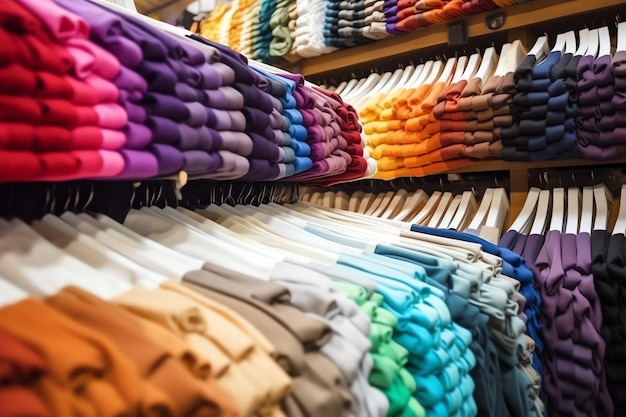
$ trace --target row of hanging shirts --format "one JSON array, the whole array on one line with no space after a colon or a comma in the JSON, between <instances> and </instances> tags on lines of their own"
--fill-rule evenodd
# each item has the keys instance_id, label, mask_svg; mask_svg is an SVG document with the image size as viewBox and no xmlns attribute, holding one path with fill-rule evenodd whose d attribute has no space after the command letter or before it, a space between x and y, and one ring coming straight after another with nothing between
<instances>
[{"instance_id":1,"label":"row of hanging shirts","mask_svg":"<svg viewBox=\"0 0 626 417\"><path fill-rule=\"evenodd\" d=\"M361 384L366 380L387 399L350 386L351 408L358 415L379 415L385 403L410 415L475 416L489 400L504 406L505 396L486 395L507 385L513 398L525 405L510 412L523 417L541 415L542 405L538 397L539 381L533 352L536 338L525 333L524 317L531 321L532 289L503 274L503 267L514 271L486 241L468 242L436 234L443 229L425 228L422 232L412 231L414 225L341 210L324 210L303 202L292 205L230 206L212 205L197 211L183 209L147 207L129 212L123 225L103 215L66 213L58 217L51 214L29 224L16 220L0 222L0 281L3 307L0 311L0 329L8 328L2 317L32 303L31 298L44 300L65 293L67 286L79 288L111 303L137 310L136 302L152 300L152 292L179 290L171 281L211 286L236 274L264 281L299 279L292 291L292 302L307 312L317 305L307 296L341 293L371 313L370 334L373 369L368 373L368 367L345 373ZM339 365L348 365L337 354L361 339L341 336L346 345L338 351L329 346L325 354ZM498 354L513 364L511 369L499 374ZM175 296L169 293L161 302L161 309L173 309ZM247 391L231 392L237 400L250 404ZM312 289L329 279L339 288ZM140 309L153 318L159 316L151 303L150 313L146 304ZM485 366L475 366L476 358L485 358L485 352L491 352ZM200 270L219 274L201 280ZM494 188L492 201L506 195ZM326 319L337 321L334 308ZM516 383L503 381L514 373ZM334 300L344 307L347 301L343 298ZM343 396L345 386L335 388ZM363 346L352 346L361 353ZM497 354L496 344L504 350ZM344 334L339 326L337 337ZM518 256L516 265L523 268Z\"/></svg>"},{"instance_id":2,"label":"row of hanging shirts","mask_svg":"<svg viewBox=\"0 0 626 417\"><path fill-rule=\"evenodd\" d=\"M620 100L608 98L608 104L587 103L588 95L613 89L620 98L623 94L621 62L626 49L626 21L617 25L616 53L611 52L612 42L609 27L580 30L577 39L574 30L559 34L551 48L547 36L540 36L529 52L519 40L504 44L499 55L495 47L489 47L482 53L449 58L445 61L433 60L380 74L375 72L364 78L355 78L327 88L338 93L358 110L363 124L368 154L377 161L378 171L372 178L390 179L405 176L422 176L464 167L483 159L530 160L585 158L590 159L608 159L622 156L621 138L612 133L605 133L610 125L622 129Z\"/></svg>"},{"instance_id":3,"label":"row of hanging shirts","mask_svg":"<svg viewBox=\"0 0 626 417\"><path fill-rule=\"evenodd\" d=\"M435 228L451 229L476 234L496 244L505 232L512 231L527 234L543 234L550 230L558 230L567 233L590 233L594 230L607 230L614 197L606 185L600 184L595 186L575 187L566 188L558 187L551 190L533 187L529 190L523 207L512 223L505 228L510 205L505 188L487 188L482 197L478 199L474 189L455 194L445 191L434 191L430 196L422 190L410 191L403 189L378 193L359 191L349 194L345 191L326 191L315 188L307 187L300 197L301 201L307 202L323 207L344 210L380 218ZM620 204L620 211L613 229L615 233L626 233L626 204ZM622 202L626 202L625 184L622 189ZM497 233L492 236L488 230Z\"/></svg>"},{"instance_id":4,"label":"row of hanging shirts","mask_svg":"<svg viewBox=\"0 0 626 417\"><path fill-rule=\"evenodd\" d=\"M523 46L519 40L503 45L499 57L494 46L486 49L482 55L478 52L469 56L451 57L444 61L432 60L416 65L412 64L405 67L383 73L371 72L369 76L360 78L354 77L337 85L323 84L324 88L341 95L343 99L351 103L359 111L367 100L376 93L388 94L399 88L415 88L422 84L433 84L433 82L447 82L454 84L463 80L467 81L475 77L486 81L490 75L502 75L515 70L521 61L518 53L522 51ZM585 28L579 31L578 49L575 32L571 31L557 35L554 46L550 49L547 35L539 37L534 45L525 55L534 55L539 62L546 57L549 52L556 51L578 55L588 55L596 57L611 55L611 37L609 27L605 26L595 29ZM618 24L618 32L616 51L626 51L626 21ZM507 54L506 51L512 47L516 48L516 54Z\"/></svg>"},{"instance_id":5,"label":"row of hanging shirts","mask_svg":"<svg viewBox=\"0 0 626 417\"><path fill-rule=\"evenodd\" d=\"M502 236L478 232L486 239L523 256L534 276L534 284L541 296L539 313L542 335L537 339L542 345L542 389L549 415L566 415L576 409L590 415L612 415L612 403L620 404L624 375L619 371L624 363L626 328L620 317L626 297L626 282L623 278L624 235L626 231L626 185L622 185L616 221L611 225L614 196L605 184L592 186L545 189L533 187L528 192L524 205ZM486 217L494 217L507 210L499 210L494 193L502 189L487 189L480 204L476 203L473 190L458 194L454 197L442 198L446 193L435 191L429 199L423 191L408 192L404 190L379 194L356 192L349 196L346 192L316 191L312 189L304 193L302 199L331 210L344 209L387 219L408 218L416 225L455 229L457 225L449 221L460 215L474 222L485 217L478 207L489 207ZM462 223L457 229L470 235L475 234L475 226ZM410 213L402 212L403 203L422 202ZM460 202L469 194L471 203L465 206ZM484 232L493 232L494 228L487 228Z\"/></svg>"},{"instance_id":6,"label":"row of hanging shirts","mask_svg":"<svg viewBox=\"0 0 626 417\"><path fill-rule=\"evenodd\" d=\"M423 190L410 192L403 189L378 193L369 193L358 191L349 196L346 192L320 191L309 189L302 195L301 200L326 207L347 210L367 215L398 221L435 228L452 229L462 231L470 231L496 244L509 210L509 203L505 188L487 188L479 205L474 191L470 190L455 195L451 192L434 191L429 197Z\"/></svg>"}]
</instances>

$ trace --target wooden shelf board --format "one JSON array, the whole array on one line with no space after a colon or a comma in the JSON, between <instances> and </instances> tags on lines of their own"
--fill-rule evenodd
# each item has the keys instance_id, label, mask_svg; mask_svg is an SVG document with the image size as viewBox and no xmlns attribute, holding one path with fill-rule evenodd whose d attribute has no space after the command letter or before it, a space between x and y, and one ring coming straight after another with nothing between
<instances>
[{"instance_id":1,"label":"wooden shelf board","mask_svg":"<svg viewBox=\"0 0 626 417\"><path fill-rule=\"evenodd\" d=\"M600 10L606 8L623 5L623 0L534 0L505 8L470 16L464 19L467 23L467 33L469 39L484 35L513 30L548 21ZM447 44L448 36L448 25L435 25L409 33L381 40L374 43L341 50L325 55L300 61L299 70L303 75L308 76L344 69L367 62L374 62L420 49ZM507 19L503 27L495 31L488 30L485 25L485 16L500 12L506 13Z\"/></svg>"},{"instance_id":2,"label":"wooden shelf board","mask_svg":"<svg viewBox=\"0 0 626 417\"><path fill-rule=\"evenodd\" d=\"M498 160L479 162L474 165L455 170L448 171L445 173L461 173L482 172L505 171L524 171L540 169L587 167L610 165L615 165L626 164L626 158L621 159L597 161L595 160L572 159L570 160L555 160L531 162L518 162Z\"/></svg>"}]
</instances>

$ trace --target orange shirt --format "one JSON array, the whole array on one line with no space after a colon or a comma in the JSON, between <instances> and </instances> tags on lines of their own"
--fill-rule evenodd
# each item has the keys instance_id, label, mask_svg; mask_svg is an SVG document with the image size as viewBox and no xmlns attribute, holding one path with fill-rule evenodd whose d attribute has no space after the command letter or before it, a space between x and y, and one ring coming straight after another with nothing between
<instances>
[{"instance_id":1,"label":"orange shirt","mask_svg":"<svg viewBox=\"0 0 626 417\"><path fill-rule=\"evenodd\" d=\"M444 24L450 21L464 16L462 8L464 1L462 0L448 0L442 7L424 12L423 15L423 19L428 22L435 24Z\"/></svg>"},{"instance_id":2,"label":"orange shirt","mask_svg":"<svg viewBox=\"0 0 626 417\"><path fill-rule=\"evenodd\" d=\"M162 393L149 389L149 384L141 378L134 364L106 337L72 320L68 317L43 303L35 300L28 299L2 308L0 315L0 328L33 349L37 350L45 360L54 383L46 382L67 391L67 399L59 401L59 412L67 411L68 399L74 408L84 403L86 409L91 408L103 416L124 415L132 415L138 410L142 410L146 414L150 414L149 410L169 408L169 399ZM54 408L54 404L49 403L55 415L59 415Z\"/></svg>"}]
</instances>

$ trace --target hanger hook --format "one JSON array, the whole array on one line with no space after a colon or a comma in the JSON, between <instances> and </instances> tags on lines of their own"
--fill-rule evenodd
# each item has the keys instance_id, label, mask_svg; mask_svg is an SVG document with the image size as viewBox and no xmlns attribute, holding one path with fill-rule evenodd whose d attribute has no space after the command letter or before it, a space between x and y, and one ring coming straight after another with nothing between
<instances>
[{"instance_id":1,"label":"hanger hook","mask_svg":"<svg viewBox=\"0 0 626 417\"><path fill-rule=\"evenodd\" d=\"M90 190L88 198L81 211L81 212L85 212L93 200L95 196L95 191L94 186L92 183L90 186ZM134 200L135 191L133 187L133 198ZM131 207L132 205L132 199L131 201Z\"/></svg>"}]
</instances>

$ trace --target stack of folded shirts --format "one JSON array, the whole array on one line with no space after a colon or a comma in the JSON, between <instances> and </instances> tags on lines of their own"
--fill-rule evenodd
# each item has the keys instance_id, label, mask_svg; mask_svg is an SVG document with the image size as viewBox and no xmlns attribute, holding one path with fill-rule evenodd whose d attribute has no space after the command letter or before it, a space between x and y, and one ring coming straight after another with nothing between
<instances>
[{"instance_id":1,"label":"stack of folded shirts","mask_svg":"<svg viewBox=\"0 0 626 417\"><path fill-rule=\"evenodd\" d=\"M149 21L87 1L45 0L46 12L42 11L41 2L33 0L11 0L3 4L4 16L19 23L2 28L0 35L8 43L17 42L22 47L0 55L0 78L16 80L0 87L0 149L2 181L48 180L55 181L89 178L138 179L170 175L184 170L191 178L258 181L270 181L300 173L312 167L308 130L317 128L313 113L319 93L306 89L302 75L281 77L253 71L245 57L229 48L193 34L182 34L166 25L164 30ZM353 162L347 154L341 154L345 163L323 171L322 177L338 174L354 175ZM339 136L341 118L324 100L330 120L324 126L332 126ZM341 151L362 155L362 148L351 148L342 141ZM241 19L241 9L225 12L225 19ZM345 130L359 136L360 126L354 122ZM250 10L262 11L262 2L248 2ZM317 174L310 172L305 179L314 180Z\"/></svg>"},{"instance_id":2,"label":"stack of folded shirts","mask_svg":"<svg viewBox=\"0 0 626 417\"><path fill-rule=\"evenodd\" d=\"M400 95L389 94L395 98L392 106L380 113L381 120L364 125L365 132L370 135L376 135L367 143L371 150L372 157L378 161L378 171L375 177L385 179L406 176L421 176L438 173L472 164L474 161L463 156L462 147L441 147L438 141L439 122L432 111L437 104L439 96L446 88L447 80L435 80L432 85L425 83L416 88L409 88L402 91Z\"/></svg>"},{"instance_id":3,"label":"stack of folded shirts","mask_svg":"<svg viewBox=\"0 0 626 417\"><path fill-rule=\"evenodd\" d=\"M247 56L254 59L261 59L265 61L269 61L270 55L270 45L272 38L272 33L271 20L272 14L276 9L276 0L262 0L259 7L256 25L253 22L252 27L256 26L256 30L253 32L254 36L250 50L247 52L244 48L240 51Z\"/></svg>"},{"instance_id":4,"label":"stack of folded shirts","mask_svg":"<svg viewBox=\"0 0 626 417\"><path fill-rule=\"evenodd\" d=\"M26 8L12 0L0 5L3 24L0 34L5 45L16 45L0 52L0 75L5 81L0 88L0 129L2 133L0 175L4 181L52 179L61 180L85 177L107 177L119 175L125 169L124 159L118 150L128 143L123 129L128 123L128 113L116 102L122 94L118 86L131 76L122 72L118 60L88 39L90 28L83 19L67 13L50 2L50 14L37 9L33 2L25 2ZM58 25L58 19L67 18L65 26Z\"/></svg>"},{"instance_id":5,"label":"stack of folded shirts","mask_svg":"<svg viewBox=\"0 0 626 417\"><path fill-rule=\"evenodd\" d=\"M270 42L267 60L271 62L278 60L287 59L291 51L293 40L290 25L296 25L291 16L295 12L296 4L296 0L277 0L275 8L270 19L270 26L272 30L272 36Z\"/></svg>"},{"instance_id":6,"label":"stack of folded shirts","mask_svg":"<svg viewBox=\"0 0 626 417\"><path fill-rule=\"evenodd\" d=\"M317 56L335 51L337 48L326 45L324 38L324 22L325 18L326 4L324 0L300 0L296 2L296 11L295 28L293 33L294 41L293 46L295 53L301 57L306 58Z\"/></svg>"},{"instance_id":7,"label":"stack of folded shirts","mask_svg":"<svg viewBox=\"0 0 626 417\"><path fill-rule=\"evenodd\" d=\"M359 123L358 114L352 106L345 103L339 95L320 88L313 88L319 93L325 96L331 107L337 115L337 121L341 129L340 137L344 139L347 144L344 150L347 152L351 159L345 172L323 179L319 182L323 185L329 185L333 183L349 181L365 177L374 173L376 169L370 169L370 164L365 156L362 144L361 131L362 129Z\"/></svg>"},{"instance_id":8,"label":"stack of folded shirts","mask_svg":"<svg viewBox=\"0 0 626 417\"><path fill-rule=\"evenodd\" d=\"M536 56L528 55L515 72L517 92L513 99L511 111L514 115L512 125L502 129L503 147L502 154L503 160L530 161L578 158L575 118L576 114L575 104L569 100L569 85L575 84L572 78L571 70L566 71L573 54L563 54L559 51L552 51L547 58L535 65Z\"/></svg>"},{"instance_id":9,"label":"stack of folded shirts","mask_svg":"<svg viewBox=\"0 0 626 417\"><path fill-rule=\"evenodd\" d=\"M319 90L311 88L309 94L314 104L312 114L316 123L307 126L308 136L307 142L311 148L311 158L314 166L309 170L293 177L291 180L314 179L333 182L345 176L350 179L355 175L361 177L365 173L366 161L359 158L362 154L362 147L349 142L343 135L344 128L341 117L337 112L337 108L341 113L342 103L330 97ZM360 145L360 136L357 131L347 134L353 142L357 140Z\"/></svg>"},{"instance_id":10,"label":"stack of folded shirts","mask_svg":"<svg viewBox=\"0 0 626 417\"><path fill-rule=\"evenodd\" d=\"M442 24L467 15L463 11L463 0L387 0L385 3L385 14L387 18L387 28L390 34L396 35L408 32L435 24Z\"/></svg>"},{"instance_id":11,"label":"stack of folded shirts","mask_svg":"<svg viewBox=\"0 0 626 417\"><path fill-rule=\"evenodd\" d=\"M227 2L216 4L216 8L201 21L199 27L201 36L211 40L219 41L220 34L225 21L226 14L231 10L233 3Z\"/></svg>"},{"instance_id":12,"label":"stack of folded shirts","mask_svg":"<svg viewBox=\"0 0 626 417\"><path fill-rule=\"evenodd\" d=\"M295 89L295 84L291 84L286 80L280 76L258 69L254 69L266 80L265 91L270 94L274 103L274 108L271 118L271 131L272 129L271 143L278 147L279 155L278 159L281 169L281 178L291 176L295 173L296 159L299 158L298 165L307 165L307 161L306 157L300 156L296 156L296 151L301 154L307 150L298 147L298 143L292 143L294 142L289 131L290 123L287 114L298 110L290 106L295 105L295 99L290 89Z\"/></svg>"},{"instance_id":13,"label":"stack of folded shirts","mask_svg":"<svg viewBox=\"0 0 626 417\"><path fill-rule=\"evenodd\" d=\"M383 12L383 0L362 0L358 1L334 0L326 3L326 11L324 27L324 36L326 45L342 48L348 47L371 42L373 40L385 38L391 36L386 32L385 23L385 16Z\"/></svg>"},{"instance_id":14,"label":"stack of folded shirts","mask_svg":"<svg viewBox=\"0 0 626 417\"><path fill-rule=\"evenodd\" d=\"M620 67L615 64L619 58L620 53L616 51L615 58L610 55L604 55L597 58L591 55L586 55L579 59L577 70L577 87L579 91L577 124L578 148L579 153L583 158L600 160L620 158L626 156L626 140L624 136L626 125L626 107L621 100L626 89L623 82L623 75L614 70Z\"/></svg>"}]
</instances>

